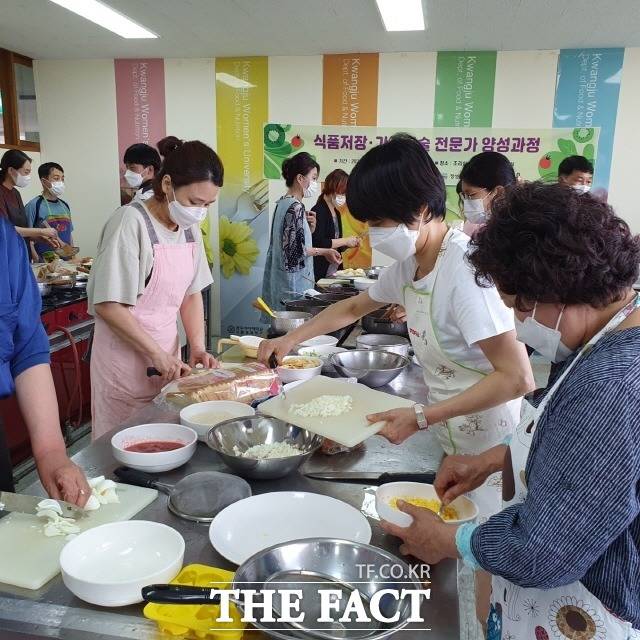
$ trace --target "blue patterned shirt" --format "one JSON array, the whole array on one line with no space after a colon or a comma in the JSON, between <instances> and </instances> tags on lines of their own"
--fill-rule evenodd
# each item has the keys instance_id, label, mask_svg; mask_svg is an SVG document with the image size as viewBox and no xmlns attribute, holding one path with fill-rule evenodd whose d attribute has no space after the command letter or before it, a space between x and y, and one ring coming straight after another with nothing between
<instances>
[{"instance_id":1,"label":"blue patterned shirt","mask_svg":"<svg viewBox=\"0 0 640 640\"><path fill-rule=\"evenodd\" d=\"M471 536L471 550L478 564L490 573L501 576L519 586L546 589L567 585L578 580L614 614L640 628L640 328L630 328L604 336L577 364L552 397L538 423L525 471L529 495L523 503L509 507L475 529ZM553 373L549 388L565 367L558 367ZM546 392L535 397L534 404L539 403Z\"/></svg>"}]
</instances>

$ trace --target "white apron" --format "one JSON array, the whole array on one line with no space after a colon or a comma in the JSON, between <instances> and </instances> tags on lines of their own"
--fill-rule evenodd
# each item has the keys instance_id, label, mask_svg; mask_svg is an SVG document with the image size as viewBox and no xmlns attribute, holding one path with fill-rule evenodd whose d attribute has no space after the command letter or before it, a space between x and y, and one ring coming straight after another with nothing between
<instances>
[{"instance_id":1,"label":"white apron","mask_svg":"<svg viewBox=\"0 0 640 640\"><path fill-rule=\"evenodd\" d=\"M492 599L487 630L487 640L529 639L536 640L549 640L554 638L574 640L640 640L640 630L634 630L629 623L618 618L606 609L603 604L578 581L565 586L546 590L519 587L499 576L492 576ZM539 420L551 398L579 360L606 333L614 329L640 306L640 297L638 296L609 322L607 326L587 343L551 388L537 409L525 401L523 407L522 418L510 444L511 468L503 470L504 486L504 507L522 503L528 494L525 471L533 437Z\"/></svg>"},{"instance_id":2,"label":"white apron","mask_svg":"<svg viewBox=\"0 0 640 640\"><path fill-rule=\"evenodd\" d=\"M453 361L440 347L432 311L433 298L436 294L441 263L454 230L449 230L444 239L434 269L433 287L431 291L420 290L409 284L404 289L404 306L406 310L409 334L415 354L423 370L424 379L428 389L428 405L455 397L484 378L486 373ZM519 399L482 412L454 418L430 426L446 454L478 454L502 443L507 436L512 434L519 417L521 401ZM482 637L482 630L476 616L475 571L459 560L457 579L459 602L460 640L477 640ZM497 473L490 476L483 486L468 494L479 507L478 522L483 522L501 510L501 474Z\"/></svg>"}]
</instances>

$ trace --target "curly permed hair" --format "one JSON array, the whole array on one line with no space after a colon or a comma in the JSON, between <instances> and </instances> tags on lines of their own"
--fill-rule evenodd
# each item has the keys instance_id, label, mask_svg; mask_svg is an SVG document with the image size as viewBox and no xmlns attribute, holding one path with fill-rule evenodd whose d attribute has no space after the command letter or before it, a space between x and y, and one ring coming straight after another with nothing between
<instances>
[{"instance_id":1,"label":"curly permed hair","mask_svg":"<svg viewBox=\"0 0 640 640\"><path fill-rule=\"evenodd\" d=\"M471 240L468 259L475 271L476 282L481 286L495 284L501 292L516 296L515 307L522 311L529 311L535 302L567 304L587 304L599 309L621 299L637 279L640 260L640 237L632 234L626 222L617 216L609 205L587 194L581 194L566 185L532 182L510 186L492 202L492 213L487 223Z\"/></svg>"}]
</instances>

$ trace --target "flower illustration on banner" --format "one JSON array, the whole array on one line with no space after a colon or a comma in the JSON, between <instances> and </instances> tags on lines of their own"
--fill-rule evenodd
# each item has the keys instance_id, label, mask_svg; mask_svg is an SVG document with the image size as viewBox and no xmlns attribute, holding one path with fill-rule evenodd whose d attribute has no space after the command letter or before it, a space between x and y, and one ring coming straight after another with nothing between
<instances>
[{"instance_id":1,"label":"flower illustration on banner","mask_svg":"<svg viewBox=\"0 0 640 640\"><path fill-rule=\"evenodd\" d=\"M242 275L249 275L250 269L255 262L260 252L258 245L253 236L252 228L245 222L231 222L226 216L220 216L219 235L220 256L223 275L228 279L236 272Z\"/></svg>"},{"instance_id":2,"label":"flower illustration on banner","mask_svg":"<svg viewBox=\"0 0 640 640\"><path fill-rule=\"evenodd\" d=\"M572 139L559 139L557 143L559 149L545 153L538 163L538 170L540 177L543 182L556 182L558 178L558 169L561 162L566 158L573 155L581 155L594 164L595 148L592 141L596 133L593 128L574 128L572 134ZM583 145L580 150L576 144Z\"/></svg>"},{"instance_id":3,"label":"flower illustration on banner","mask_svg":"<svg viewBox=\"0 0 640 640\"><path fill-rule=\"evenodd\" d=\"M264 174L267 179L279 179L281 176L281 169L283 161L301 150L304 146L304 139L299 135L294 135L287 141L287 134L291 129L291 125L284 125L271 123L264 126Z\"/></svg>"}]
</instances>

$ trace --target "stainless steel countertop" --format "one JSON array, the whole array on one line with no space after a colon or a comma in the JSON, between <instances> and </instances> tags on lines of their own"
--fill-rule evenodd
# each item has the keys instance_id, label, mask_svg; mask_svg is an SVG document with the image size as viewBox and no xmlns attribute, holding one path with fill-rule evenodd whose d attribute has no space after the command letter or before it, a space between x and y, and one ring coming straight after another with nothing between
<instances>
[{"instance_id":1,"label":"stainless steel countertop","mask_svg":"<svg viewBox=\"0 0 640 640\"><path fill-rule=\"evenodd\" d=\"M142 605L110 609L94 607L74 597L66 588L59 575L38 591L31 591L0 584L0 639L32 637L37 638L61 638L67 640L105 640L113 638L156 640L161 637L155 624L142 616ZM318 455L308 462L307 470L403 471L408 472L436 470L443 453L429 432L417 434L400 446L391 445L381 437L375 436L366 441L364 450L331 457ZM430 638L452 640L459 637L456 574L455 561L445 561L431 569L431 600L424 602L422 610L426 625L431 628ZM166 523L181 532L186 542L185 564L196 562L232 570L236 567L224 559L210 545L207 526L186 522L172 515L166 507L167 497L161 494L156 501L137 515L136 519L145 519ZM275 481L250 481L254 494L283 490L299 490L329 495L342 500L365 512L373 497L373 487L362 484L313 480L299 473ZM84 469L88 476L111 475L117 464L110 453L110 433L74 456L73 460ZM216 454L200 443L192 460L182 468L162 475L165 480L173 482L191 473L205 469L228 471ZM426 392L420 368L413 365L384 390L399 396L424 401ZM178 413L149 405L123 426L159 422L178 422ZM372 544L398 554L398 540L383 533L377 520L370 519L373 533ZM403 640L417 640L426 632L408 629L395 634ZM43 496L42 487L36 482L24 492ZM1 553L11 553L4 548Z\"/></svg>"}]
</instances>

